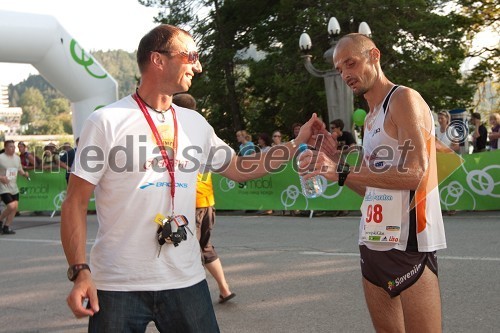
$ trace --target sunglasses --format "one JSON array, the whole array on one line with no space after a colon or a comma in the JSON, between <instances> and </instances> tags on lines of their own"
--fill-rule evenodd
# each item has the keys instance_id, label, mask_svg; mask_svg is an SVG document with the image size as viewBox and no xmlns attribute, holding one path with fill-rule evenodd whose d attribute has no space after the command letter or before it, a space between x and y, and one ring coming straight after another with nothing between
<instances>
[{"instance_id":1,"label":"sunglasses","mask_svg":"<svg viewBox=\"0 0 500 333\"><path fill-rule=\"evenodd\" d=\"M187 58L188 63L193 64L195 64L198 60L199 62L199 53L196 51L191 51L187 52L183 51L175 51L161 50L157 50L152 52L157 52L163 54L171 54L175 55L179 54Z\"/></svg>"}]
</instances>

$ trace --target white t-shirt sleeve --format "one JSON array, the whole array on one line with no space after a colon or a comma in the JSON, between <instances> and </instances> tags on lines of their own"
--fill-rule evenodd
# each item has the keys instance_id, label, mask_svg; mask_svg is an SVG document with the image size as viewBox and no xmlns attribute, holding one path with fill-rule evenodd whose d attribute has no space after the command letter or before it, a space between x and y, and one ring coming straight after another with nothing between
<instances>
[{"instance_id":1,"label":"white t-shirt sleeve","mask_svg":"<svg viewBox=\"0 0 500 333\"><path fill-rule=\"evenodd\" d=\"M79 143L74 164L74 174L79 177L86 180L96 186L106 170L108 166L108 156L109 138L106 138L105 133L91 115L85 122L84 126L80 135Z\"/></svg>"},{"instance_id":2,"label":"white t-shirt sleeve","mask_svg":"<svg viewBox=\"0 0 500 333\"><path fill-rule=\"evenodd\" d=\"M210 127L208 131L208 139L204 147L203 152L201 159L202 170L208 171L221 172L229 163L235 154L234 150L216 135L214 129L209 125Z\"/></svg>"}]
</instances>

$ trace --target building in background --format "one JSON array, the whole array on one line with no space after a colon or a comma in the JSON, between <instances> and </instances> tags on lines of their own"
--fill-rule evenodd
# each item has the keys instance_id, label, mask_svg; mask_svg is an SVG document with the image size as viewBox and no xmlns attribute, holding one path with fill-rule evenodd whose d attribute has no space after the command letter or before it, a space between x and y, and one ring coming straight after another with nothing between
<instances>
[{"instance_id":1,"label":"building in background","mask_svg":"<svg viewBox=\"0 0 500 333\"><path fill-rule=\"evenodd\" d=\"M19 107L9 107L8 86L0 86L0 132L3 132L4 135L14 135L19 134L21 125L20 122L21 121L22 109Z\"/></svg>"}]
</instances>

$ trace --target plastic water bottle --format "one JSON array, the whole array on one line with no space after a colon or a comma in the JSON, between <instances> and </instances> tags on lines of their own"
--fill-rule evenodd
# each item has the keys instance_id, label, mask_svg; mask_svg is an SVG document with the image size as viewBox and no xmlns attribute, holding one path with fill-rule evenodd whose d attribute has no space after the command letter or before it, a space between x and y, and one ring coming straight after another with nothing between
<instances>
[{"instance_id":1,"label":"plastic water bottle","mask_svg":"<svg viewBox=\"0 0 500 333\"><path fill-rule=\"evenodd\" d=\"M307 198L315 198L321 196L325 190L326 179L323 176L319 175L305 179L299 175L300 182L302 190L303 195ZM300 154L299 155L308 149L307 144L303 144L305 143L299 145L298 149Z\"/></svg>"}]
</instances>

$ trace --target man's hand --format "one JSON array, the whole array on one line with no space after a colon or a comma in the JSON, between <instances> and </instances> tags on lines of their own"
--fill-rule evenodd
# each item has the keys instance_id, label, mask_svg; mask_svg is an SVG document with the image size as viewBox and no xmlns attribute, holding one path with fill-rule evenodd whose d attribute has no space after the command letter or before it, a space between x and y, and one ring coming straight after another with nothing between
<instances>
[{"instance_id":1,"label":"man's hand","mask_svg":"<svg viewBox=\"0 0 500 333\"><path fill-rule=\"evenodd\" d=\"M317 140L313 136L319 132L325 129L325 124L317 116L315 112L305 124L301 126L300 131L295 140L297 144L305 143L309 145L314 146Z\"/></svg>"},{"instance_id":2,"label":"man's hand","mask_svg":"<svg viewBox=\"0 0 500 333\"><path fill-rule=\"evenodd\" d=\"M0 176L0 182L4 184L8 184L9 182L9 180L7 176Z\"/></svg>"},{"instance_id":3,"label":"man's hand","mask_svg":"<svg viewBox=\"0 0 500 333\"><path fill-rule=\"evenodd\" d=\"M97 291L90 274L89 270L82 270L79 274L70 293L67 298L67 303L74 315L78 318L82 318L88 316L92 316L99 311L99 306L98 302ZM89 306L85 307L83 303L85 298L88 298Z\"/></svg>"},{"instance_id":4,"label":"man's hand","mask_svg":"<svg viewBox=\"0 0 500 333\"><path fill-rule=\"evenodd\" d=\"M323 128L315 133L312 138L316 141L315 149L322 152L328 156L332 159L336 159L338 154L337 146L338 146L337 138L337 134L328 132L327 130Z\"/></svg>"},{"instance_id":5,"label":"man's hand","mask_svg":"<svg viewBox=\"0 0 500 333\"><path fill-rule=\"evenodd\" d=\"M333 182L338 181L337 166L340 154L335 155L336 157L331 158L324 153L320 151L307 150L299 155L298 160L298 168L300 175L307 179L308 178L318 175L322 175L328 180Z\"/></svg>"}]
</instances>

